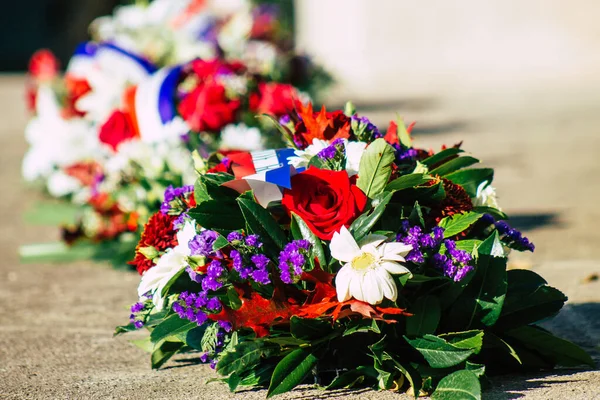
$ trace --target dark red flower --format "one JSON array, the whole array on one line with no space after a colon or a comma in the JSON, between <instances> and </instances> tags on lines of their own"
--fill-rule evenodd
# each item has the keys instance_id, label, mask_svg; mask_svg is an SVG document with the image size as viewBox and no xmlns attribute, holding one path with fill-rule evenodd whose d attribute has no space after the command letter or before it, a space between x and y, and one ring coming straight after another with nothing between
<instances>
[{"instance_id":1,"label":"dark red flower","mask_svg":"<svg viewBox=\"0 0 600 400\"><path fill-rule=\"evenodd\" d=\"M119 110L115 110L104 124L100 127L99 137L100 141L110 146L115 151L116 151L120 143L133 138L136 137L136 132L130 117L129 114Z\"/></svg>"},{"instance_id":2,"label":"dark red flower","mask_svg":"<svg viewBox=\"0 0 600 400\"><path fill-rule=\"evenodd\" d=\"M341 110L331 112L327 112L324 105L319 113L313 111L312 104L309 103L306 107L299 103L298 105L298 114L301 119L296 125L294 139L296 145L303 149L312 143L314 139L326 140L331 141L340 138L344 138L349 139L351 134L350 118L345 115Z\"/></svg>"},{"instance_id":3,"label":"dark red flower","mask_svg":"<svg viewBox=\"0 0 600 400\"><path fill-rule=\"evenodd\" d=\"M188 123L193 130L198 132L205 131L217 131L226 125L234 121L237 112L240 106L240 100L229 100L226 95L225 87L219 83L212 81L208 81L199 84L193 91L185 96L179 105L179 112Z\"/></svg>"},{"instance_id":4,"label":"dark red flower","mask_svg":"<svg viewBox=\"0 0 600 400\"><path fill-rule=\"evenodd\" d=\"M442 218L473 210L473 206L472 201L468 194L463 187L445 178L439 178L429 181L426 185L430 186L440 182L441 181L445 192L445 196L442 202L436 207L432 208L431 215L438 223Z\"/></svg>"},{"instance_id":5,"label":"dark red flower","mask_svg":"<svg viewBox=\"0 0 600 400\"><path fill-rule=\"evenodd\" d=\"M30 59L28 69L29 74L37 81L49 81L57 77L59 72L59 61L51 51L47 49L42 49L35 52Z\"/></svg>"},{"instance_id":6,"label":"dark red flower","mask_svg":"<svg viewBox=\"0 0 600 400\"><path fill-rule=\"evenodd\" d=\"M311 166L309 169L291 178L292 189L286 189L283 195L282 204L288 213L294 213L300 216L316 236L325 240L330 240L335 232L339 231L342 226L348 226L364 211L367 201L366 195L355 185L351 181L346 171L340 171L322 170Z\"/></svg>"},{"instance_id":7,"label":"dark red flower","mask_svg":"<svg viewBox=\"0 0 600 400\"><path fill-rule=\"evenodd\" d=\"M178 244L175 230L173 224L177 217L170 215L164 215L160 212L156 212L149 220L144 227L140 240L136 248L135 258L128 263L134 266L140 275L154 266L153 261L140 252L140 248L153 247L156 251L161 252L169 248L175 247Z\"/></svg>"}]
</instances>

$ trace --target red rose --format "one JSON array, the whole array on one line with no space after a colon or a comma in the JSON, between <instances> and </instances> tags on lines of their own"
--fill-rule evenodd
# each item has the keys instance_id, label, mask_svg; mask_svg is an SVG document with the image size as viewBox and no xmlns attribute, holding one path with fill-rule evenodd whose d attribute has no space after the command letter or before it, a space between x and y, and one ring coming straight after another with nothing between
<instances>
[{"instance_id":1,"label":"red rose","mask_svg":"<svg viewBox=\"0 0 600 400\"><path fill-rule=\"evenodd\" d=\"M294 141L296 145L303 149L312 144L314 139L332 141L339 138L351 139L351 129L350 118L343 113L343 111L326 112L325 105L318 113L313 111L312 104L309 103L305 108L300 102L298 105L298 114L300 119L295 128Z\"/></svg>"},{"instance_id":2,"label":"red rose","mask_svg":"<svg viewBox=\"0 0 600 400\"><path fill-rule=\"evenodd\" d=\"M294 111L294 98L298 96L293 86L287 84L275 83L276 82L267 83L261 82L258 87L258 93L250 97L251 110L260 114L265 113L280 117Z\"/></svg>"},{"instance_id":3,"label":"red rose","mask_svg":"<svg viewBox=\"0 0 600 400\"><path fill-rule=\"evenodd\" d=\"M111 115L107 121L100 127L99 137L100 141L108 145L115 151L116 151L120 143L133 138L136 137L136 133L133 124L129 115L119 110L115 110Z\"/></svg>"},{"instance_id":4,"label":"red rose","mask_svg":"<svg viewBox=\"0 0 600 400\"><path fill-rule=\"evenodd\" d=\"M342 226L348 226L364 211L367 201L367 197L356 185L352 184L346 171L338 171L322 170L311 166L308 170L291 178L292 189L284 191L282 202L288 213L293 212L300 216L316 236L325 240L330 240L335 232L339 231Z\"/></svg>"},{"instance_id":5,"label":"red rose","mask_svg":"<svg viewBox=\"0 0 600 400\"><path fill-rule=\"evenodd\" d=\"M234 121L237 112L240 106L240 100L229 100L226 95L224 86L214 81L210 81L200 84L182 100L179 106L179 111L182 116L189 124L193 130L199 132L208 130L211 131L217 131L226 125Z\"/></svg>"}]
</instances>

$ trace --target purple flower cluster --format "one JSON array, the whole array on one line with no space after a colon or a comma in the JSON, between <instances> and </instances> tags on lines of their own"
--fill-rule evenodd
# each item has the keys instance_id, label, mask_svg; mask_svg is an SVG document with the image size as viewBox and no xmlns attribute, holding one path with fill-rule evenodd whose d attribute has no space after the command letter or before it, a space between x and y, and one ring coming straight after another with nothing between
<instances>
[{"instance_id":1,"label":"purple flower cluster","mask_svg":"<svg viewBox=\"0 0 600 400\"><path fill-rule=\"evenodd\" d=\"M240 278L245 279L251 279L258 283L265 285L271 283L269 276L268 265L270 261L266 255L255 252L263 246L259 236L254 234L245 237L239 232L235 231L228 234L227 239L236 248L229 253L233 261L233 267L239 274Z\"/></svg>"},{"instance_id":2,"label":"purple flower cluster","mask_svg":"<svg viewBox=\"0 0 600 400\"><path fill-rule=\"evenodd\" d=\"M130 323L133 323L136 329L141 329L144 325L143 319L139 319L139 313L145 309L145 303L141 302L136 302L138 303L133 304L130 309L131 312L130 317Z\"/></svg>"},{"instance_id":3,"label":"purple flower cluster","mask_svg":"<svg viewBox=\"0 0 600 400\"><path fill-rule=\"evenodd\" d=\"M411 163L415 160L418 155L418 151L413 148L408 148L400 144L392 144L392 146L396 151L396 162L400 164L407 163Z\"/></svg>"},{"instance_id":4,"label":"purple flower cluster","mask_svg":"<svg viewBox=\"0 0 600 400\"><path fill-rule=\"evenodd\" d=\"M320 151L317 155L321 160L326 161L335 159L339 154L345 154L345 144L343 139L337 139L331 143L331 144Z\"/></svg>"},{"instance_id":5,"label":"purple flower cluster","mask_svg":"<svg viewBox=\"0 0 600 400\"><path fill-rule=\"evenodd\" d=\"M508 245L520 250L527 250L533 252L535 249L535 245L530 242L528 238L523 236L521 232L516 229L510 227L509 224L504 221L499 221L495 223L496 230L497 228L499 234L503 235L502 240L508 243Z\"/></svg>"},{"instance_id":6,"label":"purple flower cluster","mask_svg":"<svg viewBox=\"0 0 600 400\"><path fill-rule=\"evenodd\" d=\"M396 240L403 243L412 245L412 249L405 258L408 261L420 264L425 261L425 257L424 252L430 252L438 249L442 242L444 229L440 227L434 227L431 233L425 233L420 226L417 225L410 227L408 220L403 220L402 223L401 233L398 234Z\"/></svg>"},{"instance_id":7,"label":"purple flower cluster","mask_svg":"<svg viewBox=\"0 0 600 400\"><path fill-rule=\"evenodd\" d=\"M311 245L309 241L303 239L301 240L295 240L289 243L285 246L284 250L280 252L279 259L280 278L284 283L291 284L301 275L308 260L307 258Z\"/></svg>"},{"instance_id":8,"label":"purple flower cluster","mask_svg":"<svg viewBox=\"0 0 600 400\"><path fill-rule=\"evenodd\" d=\"M401 231L397 236L396 240L403 243L412 245L412 249L405 258L407 261L419 264L425 263L428 255L432 255L433 265L442 271L447 276L455 281L459 281L463 279L467 273L473 270L472 266L468 265L472 258L468 252L457 249L455 241L449 240L444 240L444 229L438 226L434 227L430 233L424 232L422 228L418 225L410 226L408 220L403 220L402 224ZM440 251L442 243L446 248L446 253L441 255Z\"/></svg>"},{"instance_id":9,"label":"purple flower cluster","mask_svg":"<svg viewBox=\"0 0 600 400\"><path fill-rule=\"evenodd\" d=\"M191 192L195 189L193 185L189 185L175 188L171 185L167 187L164 193L164 200L161 205L160 210L163 215L172 214L178 215L186 210L185 203L181 199L181 197Z\"/></svg>"},{"instance_id":10,"label":"purple flower cluster","mask_svg":"<svg viewBox=\"0 0 600 400\"><path fill-rule=\"evenodd\" d=\"M221 352L222 352L225 346L225 334L232 331L232 326L230 322L226 321L219 321L217 323L207 328L205 335L210 335L212 340L208 340L202 345L204 352L200 357L201 362L206 363L210 362L210 367L214 369L216 367L217 361L216 355Z\"/></svg>"},{"instance_id":11,"label":"purple flower cluster","mask_svg":"<svg viewBox=\"0 0 600 400\"><path fill-rule=\"evenodd\" d=\"M213 245L219 235L217 232L210 230L204 230L198 234L189 242L188 246L191 252L191 255L201 255L207 257L216 255L216 253L213 249Z\"/></svg>"},{"instance_id":12,"label":"purple flower cluster","mask_svg":"<svg viewBox=\"0 0 600 400\"><path fill-rule=\"evenodd\" d=\"M222 306L219 300L215 297L209 297L205 291L203 292L195 293L181 292L177 301L173 303L172 308L182 319L186 319L192 322L196 322L199 326L203 324L207 321L208 317L206 312L217 313L221 310Z\"/></svg>"},{"instance_id":13,"label":"purple flower cluster","mask_svg":"<svg viewBox=\"0 0 600 400\"><path fill-rule=\"evenodd\" d=\"M382 138L383 136L377 127L366 117L360 117L357 115L353 115L351 118L351 123L352 129L355 135L359 141L370 142L378 138Z\"/></svg>"},{"instance_id":14,"label":"purple flower cluster","mask_svg":"<svg viewBox=\"0 0 600 400\"><path fill-rule=\"evenodd\" d=\"M460 281L470 272L474 269L473 266L467 264L472 260L471 255L465 251L457 249L455 241L445 239L444 244L447 250L445 254L436 253L433 257L433 264L439 269L443 271L444 275L452 279L456 282Z\"/></svg>"}]
</instances>

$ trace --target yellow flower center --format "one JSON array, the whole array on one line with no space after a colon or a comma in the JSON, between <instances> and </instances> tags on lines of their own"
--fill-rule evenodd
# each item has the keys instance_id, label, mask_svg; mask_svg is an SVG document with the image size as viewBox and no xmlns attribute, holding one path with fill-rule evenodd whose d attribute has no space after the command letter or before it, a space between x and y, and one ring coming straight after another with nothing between
<instances>
[{"instance_id":1,"label":"yellow flower center","mask_svg":"<svg viewBox=\"0 0 600 400\"><path fill-rule=\"evenodd\" d=\"M375 263L376 259L372 254L365 252L364 251L361 255L357 256L352 259L351 264L352 268L359 271L365 270L372 266Z\"/></svg>"}]
</instances>

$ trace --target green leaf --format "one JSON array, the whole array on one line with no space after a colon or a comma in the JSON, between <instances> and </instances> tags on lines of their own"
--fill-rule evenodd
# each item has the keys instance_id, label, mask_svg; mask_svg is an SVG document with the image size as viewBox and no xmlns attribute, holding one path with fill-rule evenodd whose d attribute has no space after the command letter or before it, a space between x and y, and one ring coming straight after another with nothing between
<instances>
[{"instance_id":1,"label":"green leaf","mask_svg":"<svg viewBox=\"0 0 600 400\"><path fill-rule=\"evenodd\" d=\"M404 189L411 188L422 185L428 182L433 179L430 175L419 173L413 173L404 175L392 181L385 187L385 191L399 191Z\"/></svg>"},{"instance_id":2,"label":"green leaf","mask_svg":"<svg viewBox=\"0 0 600 400\"><path fill-rule=\"evenodd\" d=\"M505 330L537 322L551 317L557 314L568 299L563 293L556 289L547 285L545 280L532 271L524 270L509 270L507 274L508 285L507 294L502 311L501 315L495 326L498 330Z\"/></svg>"},{"instance_id":3,"label":"green leaf","mask_svg":"<svg viewBox=\"0 0 600 400\"><path fill-rule=\"evenodd\" d=\"M150 336L152 342L157 343L167 338L178 334L184 332L186 332L198 326L198 324L190 321L186 319L182 319L176 314L172 314L172 315L156 326L152 332Z\"/></svg>"},{"instance_id":4,"label":"green leaf","mask_svg":"<svg viewBox=\"0 0 600 400\"><path fill-rule=\"evenodd\" d=\"M255 234L259 235L264 244L265 252L269 255L272 260L276 260L280 252L287 242L286 235L272 215L263 207L254 201L242 198L238 198L237 200L247 226L249 232Z\"/></svg>"},{"instance_id":5,"label":"green leaf","mask_svg":"<svg viewBox=\"0 0 600 400\"><path fill-rule=\"evenodd\" d=\"M322 244L321 240L311 231L307 224L303 221L301 217L296 214L292 212L291 215L291 220L290 229L293 236L295 240L304 239L309 241L312 245L312 250L315 256L318 260L320 265L323 269L327 270L327 262L324 250Z\"/></svg>"},{"instance_id":6,"label":"green leaf","mask_svg":"<svg viewBox=\"0 0 600 400\"><path fill-rule=\"evenodd\" d=\"M428 334L420 338L412 339L408 339L405 335L405 340L414 348L422 354L431 367L436 368L448 368L459 364L465 361L473 354L474 354L476 349L462 348L456 346L439 337Z\"/></svg>"},{"instance_id":7,"label":"green leaf","mask_svg":"<svg viewBox=\"0 0 600 400\"><path fill-rule=\"evenodd\" d=\"M460 250L466 251L471 254L473 255L477 255L477 249L482 242L481 240L474 239L471 239L467 240L460 240L455 242L456 244L456 248Z\"/></svg>"},{"instance_id":8,"label":"green leaf","mask_svg":"<svg viewBox=\"0 0 600 400\"><path fill-rule=\"evenodd\" d=\"M535 351L553 360L555 364L567 367L571 367L585 365L595 368L596 366L594 361L588 353L578 346L571 342L557 337L546 331L535 326L524 326L506 332L506 335L519 341L525 347Z\"/></svg>"},{"instance_id":9,"label":"green leaf","mask_svg":"<svg viewBox=\"0 0 600 400\"><path fill-rule=\"evenodd\" d=\"M348 324L342 336L348 336L356 333L360 333L373 332L379 334L382 332L380 330L376 320L361 319L359 320L351 320Z\"/></svg>"},{"instance_id":10,"label":"green leaf","mask_svg":"<svg viewBox=\"0 0 600 400\"><path fill-rule=\"evenodd\" d=\"M356 240L359 241L366 236L381 217L393 195L393 193L383 192L374 197L372 204L373 210L369 213L364 213L357 218L350 226L350 230Z\"/></svg>"},{"instance_id":11,"label":"green leaf","mask_svg":"<svg viewBox=\"0 0 600 400\"><path fill-rule=\"evenodd\" d=\"M440 305L437 297L430 295L426 295L418 298L409 310L412 316L406 318L406 334L411 337L421 336L425 334L433 334L435 331L440 321L441 311Z\"/></svg>"},{"instance_id":12,"label":"green leaf","mask_svg":"<svg viewBox=\"0 0 600 400\"><path fill-rule=\"evenodd\" d=\"M371 378L371 380L375 381L378 375L377 371L373 367L369 366L360 366L341 374L332 381L325 389L328 390L332 390L344 388L350 388L354 387L358 385L364 384L365 379Z\"/></svg>"},{"instance_id":13,"label":"green leaf","mask_svg":"<svg viewBox=\"0 0 600 400\"><path fill-rule=\"evenodd\" d=\"M500 316L507 290L506 271L506 258L502 256L494 256L494 254L503 254L502 247L498 239L498 235L495 230L478 248L479 255L477 259L475 272L471 273L472 277L467 286L453 305L448 317L449 325L448 329L454 330L475 328L494 325Z\"/></svg>"},{"instance_id":14,"label":"green leaf","mask_svg":"<svg viewBox=\"0 0 600 400\"><path fill-rule=\"evenodd\" d=\"M495 208L491 207L482 206L478 206L473 208L473 211L483 214L489 214L493 216L496 220L508 220L509 218L505 213Z\"/></svg>"},{"instance_id":15,"label":"green leaf","mask_svg":"<svg viewBox=\"0 0 600 400\"><path fill-rule=\"evenodd\" d=\"M403 119L399 117L398 119L397 117L397 132L400 143L406 148L411 148L412 146L412 140L409 133L406 128L406 126Z\"/></svg>"},{"instance_id":16,"label":"green leaf","mask_svg":"<svg viewBox=\"0 0 600 400\"><path fill-rule=\"evenodd\" d=\"M472 371L464 370L460 371L457 371L447 376L440 381L436 389L431 396L432 400L481 400L481 386L478 377Z\"/></svg>"},{"instance_id":17,"label":"green leaf","mask_svg":"<svg viewBox=\"0 0 600 400\"><path fill-rule=\"evenodd\" d=\"M194 196L197 205L209 200L219 200L224 198L229 200L237 198L237 192L227 187L221 186L222 184L234 179L233 175L222 173L212 173L208 174L200 175L196 181L194 187Z\"/></svg>"},{"instance_id":18,"label":"green leaf","mask_svg":"<svg viewBox=\"0 0 600 400\"><path fill-rule=\"evenodd\" d=\"M447 333L439 335L439 337L443 338L454 346L459 348L466 349L472 349L476 355L478 354L482 347L483 343L484 332L480 330L472 330L470 331Z\"/></svg>"},{"instance_id":19,"label":"green leaf","mask_svg":"<svg viewBox=\"0 0 600 400\"><path fill-rule=\"evenodd\" d=\"M458 154L464 152L461 149L452 147L453 148L448 148L437 153L429 157L422 161L422 165L423 164L430 168L446 160L450 159Z\"/></svg>"},{"instance_id":20,"label":"green leaf","mask_svg":"<svg viewBox=\"0 0 600 400\"><path fill-rule=\"evenodd\" d=\"M227 232L244 228L244 218L237 204L231 201L227 201L207 200L188 211L188 215L204 228L214 230L220 232Z\"/></svg>"},{"instance_id":21,"label":"green leaf","mask_svg":"<svg viewBox=\"0 0 600 400\"><path fill-rule=\"evenodd\" d=\"M444 238L449 238L454 236L464 231L476 222L482 217L482 214L471 212L464 212L466 213L456 214L450 217L443 218L439 223L439 226L445 229L444 234Z\"/></svg>"},{"instance_id":22,"label":"green leaf","mask_svg":"<svg viewBox=\"0 0 600 400\"><path fill-rule=\"evenodd\" d=\"M412 388L415 399L418 398L420 391L422 387L422 378L418 371L409 364L403 364L394 359L392 359L394 362L396 367L404 376L409 382Z\"/></svg>"},{"instance_id":23,"label":"green leaf","mask_svg":"<svg viewBox=\"0 0 600 400\"><path fill-rule=\"evenodd\" d=\"M460 169L465 168L469 166L479 162L479 160L473 157L469 156L465 156L461 157L458 157L449 161L434 169L430 171L431 176L432 175L444 176Z\"/></svg>"},{"instance_id":24,"label":"green leaf","mask_svg":"<svg viewBox=\"0 0 600 400\"><path fill-rule=\"evenodd\" d=\"M482 377L485 373L485 365L482 364L472 363L468 361L465 364L465 369L472 372L473 373L478 377Z\"/></svg>"},{"instance_id":25,"label":"green leaf","mask_svg":"<svg viewBox=\"0 0 600 400\"><path fill-rule=\"evenodd\" d=\"M308 341L321 338L332 332L332 327L330 322L324 320L309 318L303 318L296 316L292 316L290 322L290 331L293 337L302 340Z\"/></svg>"},{"instance_id":26,"label":"green leaf","mask_svg":"<svg viewBox=\"0 0 600 400\"><path fill-rule=\"evenodd\" d=\"M257 340L242 342L236 345L233 351L228 352L221 357L215 369L221 374L226 375L233 373L241 374L242 372L259 364L262 357L267 358L276 352L278 346L267 344L265 342Z\"/></svg>"},{"instance_id":27,"label":"green leaf","mask_svg":"<svg viewBox=\"0 0 600 400\"><path fill-rule=\"evenodd\" d=\"M221 235L219 235L215 241L213 243L213 251L217 251L222 249L228 246L229 244L228 240L223 236Z\"/></svg>"},{"instance_id":28,"label":"green leaf","mask_svg":"<svg viewBox=\"0 0 600 400\"><path fill-rule=\"evenodd\" d=\"M267 398L290 391L295 387L304 381L318 361L317 356L308 348L298 348L287 355L278 363L274 370L268 390Z\"/></svg>"},{"instance_id":29,"label":"green leaf","mask_svg":"<svg viewBox=\"0 0 600 400\"><path fill-rule=\"evenodd\" d=\"M230 392L235 392L236 388L240 385L241 380L240 376L234 373L227 378L227 382Z\"/></svg>"},{"instance_id":30,"label":"green leaf","mask_svg":"<svg viewBox=\"0 0 600 400\"><path fill-rule=\"evenodd\" d=\"M159 369L165 363L174 355L185 346L183 342L177 342L165 341L157 348L152 352L151 359L151 363L152 369Z\"/></svg>"},{"instance_id":31,"label":"green leaf","mask_svg":"<svg viewBox=\"0 0 600 400\"><path fill-rule=\"evenodd\" d=\"M366 149L361 159L359 167L359 177L357 181L357 185L370 199L383 191L389 180L391 173L391 166L395 159L395 152L393 147L386 143L384 139L380 138L372 142Z\"/></svg>"},{"instance_id":32,"label":"green leaf","mask_svg":"<svg viewBox=\"0 0 600 400\"><path fill-rule=\"evenodd\" d=\"M490 168L474 168L470 169L460 170L446 175L445 177L454 183L462 186L472 199L477 196L477 189L481 183L487 181L491 183L493 180L494 174L494 170Z\"/></svg>"},{"instance_id":33,"label":"green leaf","mask_svg":"<svg viewBox=\"0 0 600 400\"><path fill-rule=\"evenodd\" d=\"M155 345L151 342L149 337L146 337L142 339L129 340L129 342L135 346L143 351L148 353L152 353L154 350Z\"/></svg>"}]
</instances>

